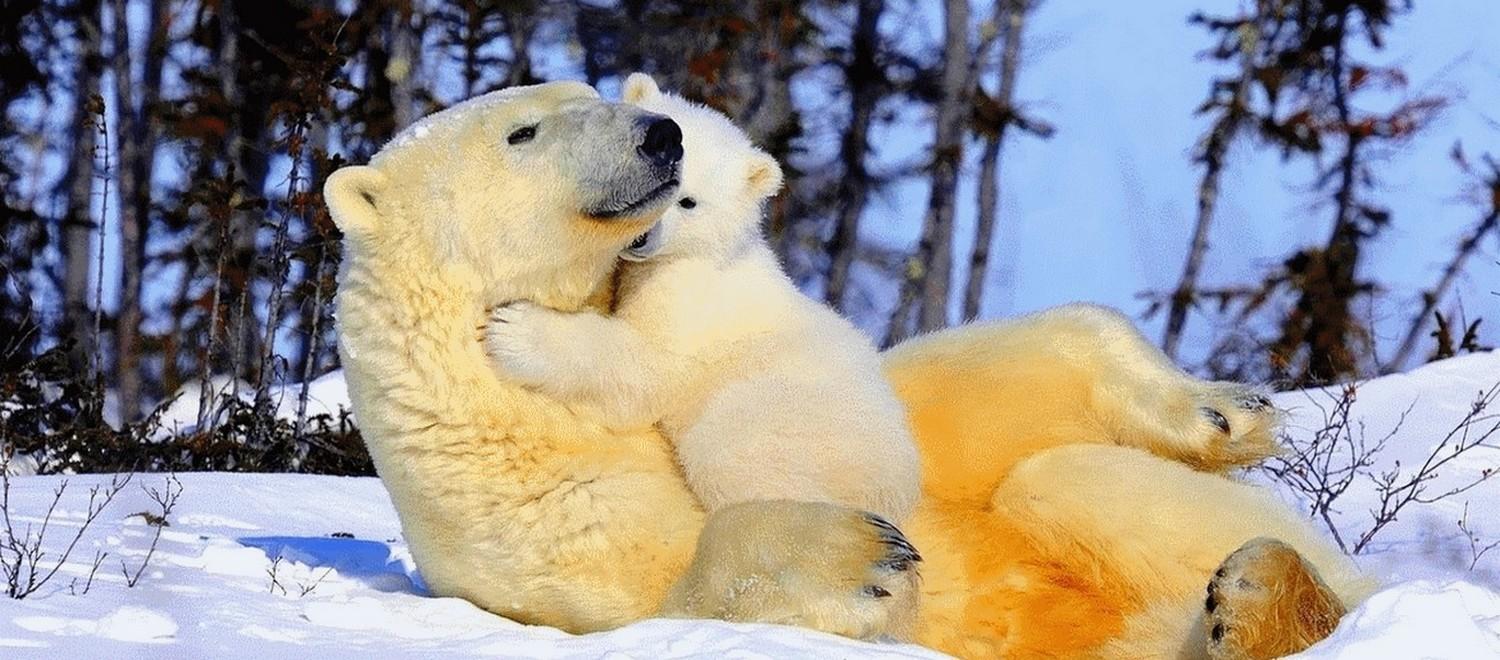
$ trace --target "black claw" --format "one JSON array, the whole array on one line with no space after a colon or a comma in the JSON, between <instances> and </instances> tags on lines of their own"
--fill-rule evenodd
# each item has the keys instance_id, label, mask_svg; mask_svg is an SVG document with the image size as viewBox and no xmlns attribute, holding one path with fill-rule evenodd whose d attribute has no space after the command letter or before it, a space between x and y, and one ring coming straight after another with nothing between
<instances>
[{"instance_id":1,"label":"black claw","mask_svg":"<svg viewBox=\"0 0 1500 660\"><path fill-rule=\"evenodd\" d=\"M1216 609L1218 604L1218 600L1215 593L1210 592L1207 597L1205 603L1205 610L1209 613L1213 613Z\"/></svg>"},{"instance_id":2,"label":"black claw","mask_svg":"<svg viewBox=\"0 0 1500 660\"><path fill-rule=\"evenodd\" d=\"M876 514L867 512L864 519L869 523L879 528L899 535L901 533L899 529L891 523L880 516Z\"/></svg>"},{"instance_id":3,"label":"black claw","mask_svg":"<svg viewBox=\"0 0 1500 660\"><path fill-rule=\"evenodd\" d=\"M865 517L866 521L881 530L880 539L889 549L888 556L876 563L879 567L898 572L910 570L913 564L923 561L921 555L897 527L876 514L868 513Z\"/></svg>"},{"instance_id":4,"label":"black claw","mask_svg":"<svg viewBox=\"0 0 1500 660\"><path fill-rule=\"evenodd\" d=\"M1220 642L1226 631L1224 624L1220 623L1214 625L1211 631L1211 639L1215 642Z\"/></svg>"},{"instance_id":5,"label":"black claw","mask_svg":"<svg viewBox=\"0 0 1500 660\"><path fill-rule=\"evenodd\" d=\"M1203 407L1200 410L1208 420L1220 429L1224 433L1228 434L1231 430L1229 422L1225 416L1218 411L1211 408Z\"/></svg>"},{"instance_id":6,"label":"black claw","mask_svg":"<svg viewBox=\"0 0 1500 660\"><path fill-rule=\"evenodd\" d=\"M868 585L863 588L864 595L876 598L886 598L893 595L886 589L877 585Z\"/></svg>"}]
</instances>

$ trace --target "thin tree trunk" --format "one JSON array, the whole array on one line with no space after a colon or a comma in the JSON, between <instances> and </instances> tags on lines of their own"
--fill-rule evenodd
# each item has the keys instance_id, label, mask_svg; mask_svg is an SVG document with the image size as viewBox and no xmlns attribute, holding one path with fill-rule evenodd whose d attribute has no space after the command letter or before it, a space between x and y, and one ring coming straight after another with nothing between
<instances>
[{"instance_id":1,"label":"thin tree trunk","mask_svg":"<svg viewBox=\"0 0 1500 660\"><path fill-rule=\"evenodd\" d=\"M113 58L117 116L117 131L120 156L117 171L121 224L121 292L116 327L116 374L122 421L130 421L139 415L142 391L140 330L143 319L141 300L146 255L145 242L149 219L155 140L152 118L160 82L161 64L165 51L166 24L165 4L159 0L150 0L148 42L145 46L139 100L134 93L137 87L132 72L132 57L126 20L128 0L113 0Z\"/></svg>"},{"instance_id":2,"label":"thin tree trunk","mask_svg":"<svg viewBox=\"0 0 1500 660\"><path fill-rule=\"evenodd\" d=\"M390 60L382 73L390 83L392 104L394 112L395 130L400 132L423 114L418 110L414 83L420 64L420 37L417 30L413 25L414 16L407 9L399 8L391 12L388 27Z\"/></svg>"},{"instance_id":3,"label":"thin tree trunk","mask_svg":"<svg viewBox=\"0 0 1500 660\"><path fill-rule=\"evenodd\" d=\"M917 330L926 332L947 326L949 289L951 277L954 199L959 167L962 161L965 121L969 116L972 79L971 52L968 36L969 11L968 0L946 0L942 96L937 106L930 195L916 257L906 275L903 297L917 307ZM899 341L908 334L905 318L893 318L891 340Z\"/></svg>"},{"instance_id":4,"label":"thin tree trunk","mask_svg":"<svg viewBox=\"0 0 1500 660\"><path fill-rule=\"evenodd\" d=\"M531 40L536 21L533 14L541 8L524 4L523 6L509 11L505 17L507 33L512 52L512 59L505 86L517 86L527 84L534 80L530 51Z\"/></svg>"},{"instance_id":5,"label":"thin tree trunk","mask_svg":"<svg viewBox=\"0 0 1500 660\"><path fill-rule=\"evenodd\" d=\"M465 95L465 99L475 96L480 75L478 53L481 46L481 33L483 29L483 22L484 12L478 3L466 3L465 12L465 24L463 36L463 57L462 64Z\"/></svg>"},{"instance_id":6,"label":"thin tree trunk","mask_svg":"<svg viewBox=\"0 0 1500 660\"><path fill-rule=\"evenodd\" d=\"M980 316L989 261L998 214L999 198L999 167L1004 128L1000 134L987 138L981 157L978 178L976 231L970 255L962 319L967 322L976 319Z\"/></svg>"},{"instance_id":7,"label":"thin tree trunk","mask_svg":"<svg viewBox=\"0 0 1500 660\"><path fill-rule=\"evenodd\" d=\"M141 318L139 305L142 246L141 229L144 219L137 217L134 203L140 183L135 179L136 163L140 158L139 152L145 146L136 140L138 121L133 100L135 88L132 71L127 19L127 0L112 0L112 67L115 86L115 109L118 158L115 173L119 198L120 234L120 298L115 327L116 382L121 420L125 422L133 421L139 414L141 381L138 365L138 335Z\"/></svg>"},{"instance_id":8,"label":"thin tree trunk","mask_svg":"<svg viewBox=\"0 0 1500 660\"><path fill-rule=\"evenodd\" d=\"M266 99L244 93L247 81L241 77L242 59L248 56L242 50L242 10L237 0L218 0L218 16L220 39L217 65L221 92L228 110L227 129L224 139L224 156L235 177L243 181L245 194L254 199L263 195L269 164L262 142L268 109ZM235 308L225 319L229 341L229 363L226 370L231 378L231 396L238 396L241 377L260 382L260 375L248 367L256 363L250 358L259 354L258 322L251 306L257 272L257 243L262 216L259 212L248 209L233 209L229 229L229 271L224 275L222 298Z\"/></svg>"},{"instance_id":9,"label":"thin tree trunk","mask_svg":"<svg viewBox=\"0 0 1500 660\"><path fill-rule=\"evenodd\" d=\"M1461 242L1457 251L1445 267L1437 284L1431 289L1422 293L1423 303L1421 310L1414 316L1406 334L1394 355L1381 371L1385 374L1395 373L1405 366L1423 335L1423 331L1438 305L1461 273L1466 262L1477 250L1484 237L1500 229L1500 207L1496 207L1489 212Z\"/></svg>"},{"instance_id":10,"label":"thin tree trunk","mask_svg":"<svg viewBox=\"0 0 1500 660\"><path fill-rule=\"evenodd\" d=\"M1198 187L1196 219L1183 272L1171 298L1162 345L1163 351L1168 357L1175 358L1178 351L1188 312L1196 297L1197 286L1204 258L1208 249L1208 237L1219 193L1219 180L1222 173L1228 140L1221 140L1216 129L1204 154L1205 170Z\"/></svg>"},{"instance_id":11,"label":"thin tree trunk","mask_svg":"<svg viewBox=\"0 0 1500 660\"><path fill-rule=\"evenodd\" d=\"M1213 125L1204 140L1202 150L1197 159L1205 167L1197 191L1197 210L1194 228L1182 274L1171 298L1162 344L1163 352L1174 359L1178 352L1188 312L1195 301L1203 262L1209 247L1208 238L1215 214L1220 188L1219 183L1224 169L1227 152L1247 117L1245 110L1254 76L1254 53L1242 51L1240 56L1241 70L1223 114Z\"/></svg>"},{"instance_id":12,"label":"thin tree trunk","mask_svg":"<svg viewBox=\"0 0 1500 660\"><path fill-rule=\"evenodd\" d=\"M858 249L860 220L868 202L870 182L865 160L869 151L868 136L875 109L881 97L882 76L878 59L880 42L878 23L885 7L884 0L860 0L851 43L851 58L844 77L850 94L850 122L842 137L840 150L843 172L838 191L838 217L827 248L830 260L824 299L833 307L842 310L850 271Z\"/></svg>"},{"instance_id":13,"label":"thin tree trunk","mask_svg":"<svg viewBox=\"0 0 1500 660\"><path fill-rule=\"evenodd\" d=\"M1014 107L1014 92L1020 64L1020 54L1025 18L1030 9L1028 0L1002 0L997 7L996 14L1003 43L999 74L999 83L995 100L1000 107L1003 115L994 135L987 140L982 156L978 185L978 214L975 238L970 257L963 312L963 319L970 320L979 317L999 206L999 170L1001 153L1006 133L1016 114Z\"/></svg>"},{"instance_id":14,"label":"thin tree trunk","mask_svg":"<svg viewBox=\"0 0 1500 660\"><path fill-rule=\"evenodd\" d=\"M84 0L77 8L76 23L82 40L73 84L75 107L73 126L73 152L62 184L68 193L68 212L64 221L62 248L64 267L64 309L67 332L75 344L71 354L75 368L83 368L88 354L92 350L89 331L89 276L92 258L91 241L94 230L93 211L93 189L99 126L94 97L98 94L101 69L101 6L97 0Z\"/></svg>"}]
</instances>

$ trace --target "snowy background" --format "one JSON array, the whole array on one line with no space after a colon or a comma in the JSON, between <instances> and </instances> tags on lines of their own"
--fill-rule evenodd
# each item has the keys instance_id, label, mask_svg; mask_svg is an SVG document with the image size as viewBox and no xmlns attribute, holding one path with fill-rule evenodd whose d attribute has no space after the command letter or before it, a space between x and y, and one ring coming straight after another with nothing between
<instances>
[{"instance_id":1,"label":"snowy background","mask_svg":"<svg viewBox=\"0 0 1500 660\"><path fill-rule=\"evenodd\" d=\"M120 560L134 571L145 559L156 529L137 513L158 509L144 489L164 489L166 475L142 474L96 519L53 581L22 601L0 599L0 657L76 658L81 657L426 657L432 654L562 658L638 658L937 657L915 646L861 643L791 628L703 621L647 621L608 633L580 636L510 622L457 599L427 597L402 541L397 518L378 479L321 476L200 473L180 475L182 496L141 579L128 588ZM1347 618L1332 638L1306 653L1311 658L1415 657L1465 659L1500 656L1500 550L1475 561L1469 539L1456 525L1467 503L1472 531L1487 543L1500 540L1500 481L1435 504L1413 508L1381 533L1358 562L1388 587ZM1400 426L1381 455L1380 469L1420 463L1468 411L1477 396L1500 381L1500 353L1452 359L1360 385L1351 417L1376 436ZM70 484L49 526L46 548L54 559L82 523L89 485L109 482L108 476L15 476L11 490L14 525L38 527L59 483ZM1323 425L1333 398L1326 390L1280 393L1275 403L1290 412L1289 433L1305 436ZM1500 461L1500 446L1479 447L1443 470L1433 487L1461 483ZM1376 493L1371 483L1360 482L1340 501L1338 524L1348 531L1367 524ZM320 405L344 405L337 373L318 382ZM87 593L82 592L97 552L108 552ZM1282 492L1290 506L1303 506L1292 493ZM179 421L191 424L196 410Z\"/></svg>"}]
</instances>

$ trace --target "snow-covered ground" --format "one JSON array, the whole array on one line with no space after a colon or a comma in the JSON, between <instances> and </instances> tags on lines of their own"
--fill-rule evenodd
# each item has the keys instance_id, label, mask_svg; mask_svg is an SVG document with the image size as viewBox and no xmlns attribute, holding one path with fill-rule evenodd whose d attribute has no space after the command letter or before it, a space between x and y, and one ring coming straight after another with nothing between
<instances>
[{"instance_id":1,"label":"snow-covered ground","mask_svg":"<svg viewBox=\"0 0 1500 660\"><path fill-rule=\"evenodd\" d=\"M139 474L92 524L56 577L22 601L0 598L0 657L424 657L434 655L571 658L637 658L938 657L916 646L860 643L791 628L702 621L647 621L608 633L575 637L553 629L525 626L483 612L461 600L427 597L402 542L397 519L377 479L291 475L181 474L182 495L147 567L134 587L127 586L120 560L133 572L145 558L156 530L140 513L160 510L144 488L164 489L165 475ZM1411 509L1380 533L1360 562L1391 585L1346 619L1333 637L1301 656L1320 659L1390 657L1473 658L1500 656L1500 548L1474 563L1468 538L1456 526L1467 500L1470 528L1487 543L1500 540L1500 485L1499 479L1442 502ZM1500 353L1454 359L1361 385L1353 415L1372 437L1382 437L1410 409L1402 428L1388 443L1379 469L1418 464L1468 411L1477 394L1500 382ZM47 529L44 569L48 569L83 521L90 484L108 484L108 476L73 476ZM39 528L61 477L16 477L11 492L12 521L18 534ZM1304 435L1321 426L1331 401L1324 392L1278 394L1277 403L1290 410L1291 432ZM1433 489L1500 464L1500 448L1478 448L1444 467ZM1363 530L1375 488L1360 480L1341 501L1336 520L1343 530ZM343 395L337 374L316 382L320 405L336 411ZM83 589L97 552L108 552L86 594Z\"/></svg>"}]
</instances>

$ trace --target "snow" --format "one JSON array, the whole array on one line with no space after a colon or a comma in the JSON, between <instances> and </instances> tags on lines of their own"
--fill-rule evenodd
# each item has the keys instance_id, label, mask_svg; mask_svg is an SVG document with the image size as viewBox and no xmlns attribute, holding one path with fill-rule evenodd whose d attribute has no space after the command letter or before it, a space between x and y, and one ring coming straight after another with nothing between
<instances>
[{"instance_id":1,"label":"snow","mask_svg":"<svg viewBox=\"0 0 1500 660\"><path fill-rule=\"evenodd\" d=\"M156 508L140 486L160 488L163 475L139 474L89 530L55 579L21 602L0 598L0 658L132 657L164 654L154 645L167 645L169 657L429 657L435 655L571 658L781 658L792 657L935 658L939 655L911 645L868 644L781 626L652 620L603 634L574 636L554 629L523 625L487 613L460 599L427 597L400 536L399 523L377 479L302 475L199 473L179 475L184 491L144 576L134 588L127 587L119 563L123 558L133 571L145 557L154 529L132 513ZM108 482L108 476L66 476L71 483L48 529L47 549L60 552L82 520L89 485ZM39 525L60 476L14 478L11 491L19 525ZM81 592L96 550L109 552L87 595Z\"/></svg>"},{"instance_id":2,"label":"snow","mask_svg":"<svg viewBox=\"0 0 1500 660\"><path fill-rule=\"evenodd\" d=\"M1500 657L1500 595L1469 583L1458 581L1441 583L1416 581L1375 594L1360 609L1346 617L1334 634L1322 643L1294 657L1307 660L1358 659L1387 657L1460 658Z\"/></svg>"},{"instance_id":3,"label":"snow","mask_svg":"<svg viewBox=\"0 0 1500 660\"><path fill-rule=\"evenodd\" d=\"M913 645L863 643L787 627L703 621L650 620L607 633L577 636L549 628L522 625L484 612L459 599L428 597L400 535L399 522L377 479L297 475L204 473L179 475L185 490L138 585L127 587L119 560L134 570L143 561L156 529L136 514L157 507L141 487L161 488L163 475L141 474L98 518L53 581L23 601L0 599L0 657L343 657L514 656L557 658L942 658ZM1455 525L1465 498L1470 503L1470 524L1488 541L1500 540L1500 481L1463 493L1463 499L1414 509L1387 528L1358 561L1388 585L1345 619L1333 636L1297 657L1311 659L1393 657L1500 659L1500 549L1471 568L1469 545ZM1382 466L1419 462L1468 411L1476 395L1500 381L1500 353L1456 358L1360 385L1353 415L1373 437L1384 436L1409 408L1400 431L1389 441ZM59 553L83 519L88 485L109 482L106 476L75 475L49 527L46 548ZM38 526L61 476L14 477L11 502L18 526ZM1319 427L1331 402L1327 390L1278 394L1292 434L1307 434ZM1374 489L1361 481L1343 499L1336 519L1342 529L1357 529L1368 520ZM1500 450L1486 450L1446 467L1435 484L1449 483L1500 463ZM321 411L347 404L340 373L332 373L312 384ZM81 593L96 551L109 552L87 593ZM196 423L196 397L179 421ZM283 401L283 415L296 408Z\"/></svg>"}]
</instances>

